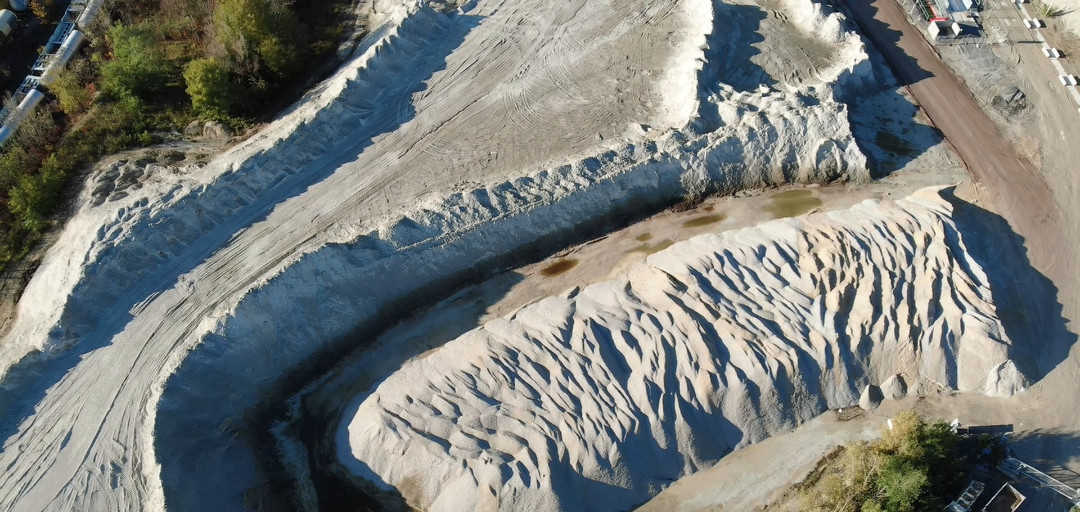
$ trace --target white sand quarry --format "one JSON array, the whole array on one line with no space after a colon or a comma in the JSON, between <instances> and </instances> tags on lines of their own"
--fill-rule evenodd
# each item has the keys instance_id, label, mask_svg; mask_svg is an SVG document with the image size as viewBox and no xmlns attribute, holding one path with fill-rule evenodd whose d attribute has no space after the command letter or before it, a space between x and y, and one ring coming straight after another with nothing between
<instances>
[{"instance_id":1,"label":"white sand quarry","mask_svg":"<svg viewBox=\"0 0 1080 512\"><path fill-rule=\"evenodd\" d=\"M1010 396L1025 384L1010 358L1013 349L995 312L985 271L966 254L965 242L950 218L950 205L931 188L893 203L866 202L854 208L695 238L675 245L628 269L625 276L548 298L483 326L404 366L366 396L349 419L342 448L358 475L396 487L411 505L428 510L625 510L644 501L670 481L711 465L732 449L790 429L829 408L856 404L862 384L882 384L901 374L917 394L947 389L997 396Z\"/></svg>"},{"instance_id":2,"label":"white sand quarry","mask_svg":"<svg viewBox=\"0 0 1080 512\"><path fill-rule=\"evenodd\" d=\"M10 333L0 343L0 510L239 510L268 485L253 451L253 412L271 409L327 356L349 348L348 334L425 304L490 268L511 265L580 239L576 231L600 227L612 217L653 211L686 196L784 183L867 179L866 159L855 143L844 102L879 89L861 39L811 0L770 0L757 3L661 0L476 0L455 11L413 0L375 1L375 26L355 58L265 130L203 166L152 169L121 193L92 193L115 189L109 171L92 178L78 210L30 283ZM949 387L1008 393L1014 382L992 383L1001 352L978 363L971 373L933 373L921 366L927 355L896 367ZM961 321L1008 347L982 309L935 324L919 324L942 344ZM741 441L730 436L687 460L663 462L670 478L714 459ZM809 415L810 408L765 414L748 441ZM834 390L805 397L818 410L829 400L849 397L855 381L836 380ZM880 377L873 358L843 370L870 380ZM893 333L899 347L908 324L881 319L873 328ZM579 467L563 475L529 473L530 484L583 474ZM977 271L971 270L970 302L981 296ZM645 480L632 487L643 500L652 484ZM878 349L875 356L891 362L898 355ZM945 230L907 220L903 227ZM946 251L936 265L961 258ZM601 449L581 441L580 454ZM944 248L914 239L912 247ZM301 490L298 506L313 505Z\"/></svg>"}]
</instances>

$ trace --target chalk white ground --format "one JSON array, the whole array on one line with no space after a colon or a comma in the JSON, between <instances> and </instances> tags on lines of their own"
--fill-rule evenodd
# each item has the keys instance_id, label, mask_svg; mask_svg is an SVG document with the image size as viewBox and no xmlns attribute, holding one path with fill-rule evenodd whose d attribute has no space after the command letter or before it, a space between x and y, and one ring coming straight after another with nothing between
<instances>
[{"instance_id":1,"label":"chalk white ground","mask_svg":"<svg viewBox=\"0 0 1080 512\"><path fill-rule=\"evenodd\" d=\"M1054 232L1049 244L1023 240L1030 258L1054 262L1036 268L1055 282L1048 295L1059 308L1039 323L1072 321L1071 330L1075 333L1080 304L1075 269L1067 255L1075 253L1078 237L1077 180L1074 170L1078 147L1073 141L1080 135L1073 97L1055 81L1057 71L1041 53L1038 45L1029 44L1032 34L1026 30L1007 33L1010 44L987 46L962 45L938 48L943 58L964 81L1022 154L1039 167L1063 216L1065 233ZM1080 381L1075 346L1068 358L1076 334L1060 331L1046 333L1031 340L1041 354L1057 353L1045 361L1044 370L1054 369L1025 393L1006 400L981 400L975 395L956 395L919 402L919 409L929 417L950 421L956 417L969 424L1012 424L1016 430L1012 446L1022 458L1046 470L1057 468L1075 475L1080 469L1080 456L1075 452L1077 416L1075 401L1060 398L1076 395L1076 383ZM769 474L764 485L754 487L781 491L802 477L800 472L772 473L761 462L786 457L793 446L812 447L799 453L800 459L808 461L825 454L833 443L807 442L821 433L817 427L799 428L791 444L777 443L763 451L722 462L715 472L702 472L675 485L657 497L649 510L712 510L719 506L743 510L760 509L776 500L763 493L737 495L714 490L725 487L733 473L759 471ZM1066 49L1066 55L1075 55L1080 46L1080 14L1073 2L1049 2L1065 8L1066 16L1047 20L1049 28L1039 31L1053 46ZM992 31L1019 25L1022 16L1011 2L987 2L989 12L984 14ZM1020 109L994 101L996 96L1018 89L1027 96ZM1038 298L1047 292L1034 293L1018 282L1007 295ZM1018 267L1004 266L993 272L1002 277ZM1061 62L1069 70L1077 64L1069 58ZM984 183L991 195L1002 192Z\"/></svg>"},{"instance_id":2,"label":"chalk white ground","mask_svg":"<svg viewBox=\"0 0 1080 512\"><path fill-rule=\"evenodd\" d=\"M278 380L392 302L421 293L433 282L506 257L538 238L572 232L582 222L696 193L786 182L865 178L865 164L837 97L874 83L861 42L808 2L788 2L804 38L815 34L833 53L808 59L814 69L772 89L758 89L776 62L754 60L753 37L767 23L759 7L669 0L589 2L503 1L472 2L462 13L441 13L417 2L378 2L374 30L357 57L269 128L205 166L155 170L140 179L140 187L96 205L90 192L28 288L11 331L0 346L0 433L6 437L0 457L0 507L21 510L144 510L242 506L246 491L259 482L252 455L234 439L244 431L243 414L272 395ZM761 62L762 76L743 76L749 62Z\"/></svg>"}]
</instances>

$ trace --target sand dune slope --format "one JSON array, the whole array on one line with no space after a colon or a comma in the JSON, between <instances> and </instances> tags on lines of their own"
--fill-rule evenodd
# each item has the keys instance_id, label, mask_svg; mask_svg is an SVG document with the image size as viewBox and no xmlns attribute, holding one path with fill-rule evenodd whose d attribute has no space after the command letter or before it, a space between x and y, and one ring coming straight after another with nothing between
<instances>
[{"instance_id":1,"label":"sand dune slope","mask_svg":"<svg viewBox=\"0 0 1080 512\"><path fill-rule=\"evenodd\" d=\"M861 387L901 373L916 390L955 389L992 395L1012 395L1025 381L1009 358L1012 347L995 312L984 271L966 255L964 242L950 218L950 205L933 189L894 203L867 202L845 211L766 223L754 228L698 237L651 256L623 277L545 299L488 324L401 368L365 398L343 428L342 458L361 476L396 487L411 504L429 510L624 510L641 502L672 480L710 464L736 447L791 428L830 407L852 405Z\"/></svg>"},{"instance_id":2,"label":"sand dune slope","mask_svg":"<svg viewBox=\"0 0 1080 512\"><path fill-rule=\"evenodd\" d=\"M76 214L30 283L15 323L0 345L0 510L245 510L254 495L281 482L268 483L250 441L261 433L256 418L332 356L351 349L349 337L360 328L373 329L400 309L421 307L475 275L562 247L615 217L645 214L689 196L785 183L867 179L866 162L848 125L846 99L875 84L862 41L807 0L804 18L772 16L751 4L668 0L480 0L448 13L443 2L388 0L357 55L272 125L203 166L149 171L139 185L103 200L85 193ZM813 39L821 53L800 66L815 73L772 77L784 65L753 47L800 24L801 39ZM110 191L105 175L91 180Z\"/></svg>"}]
</instances>

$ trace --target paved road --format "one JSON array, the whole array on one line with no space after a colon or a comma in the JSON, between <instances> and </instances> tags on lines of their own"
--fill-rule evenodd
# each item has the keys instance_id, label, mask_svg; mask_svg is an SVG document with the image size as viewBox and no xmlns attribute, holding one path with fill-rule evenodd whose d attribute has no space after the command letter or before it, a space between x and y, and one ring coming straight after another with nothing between
<instances>
[{"instance_id":1,"label":"paved road","mask_svg":"<svg viewBox=\"0 0 1080 512\"><path fill-rule=\"evenodd\" d=\"M1061 49L1064 38L1053 30L1044 28L1036 29L1027 28L1024 22L1028 19L1041 17L1031 4L1017 4L1009 0L990 0L983 5L984 13L983 20L987 30L1010 43L1004 47L1018 54L1026 53L1042 64L1034 75L1037 83L1051 86L1055 95L1064 96L1070 101L1056 106L1061 107L1061 112L1070 117L1071 122L1075 123L1080 120L1077 116L1076 107L1080 106L1080 88L1072 87L1063 87L1058 80L1058 75L1077 74L1077 67L1071 58L1048 59L1042 52L1043 47L1051 47ZM1030 71L1032 62L1028 62L1025 69ZM1065 54L1071 56L1072 51L1066 50Z\"/></svg>"}]
</instances>

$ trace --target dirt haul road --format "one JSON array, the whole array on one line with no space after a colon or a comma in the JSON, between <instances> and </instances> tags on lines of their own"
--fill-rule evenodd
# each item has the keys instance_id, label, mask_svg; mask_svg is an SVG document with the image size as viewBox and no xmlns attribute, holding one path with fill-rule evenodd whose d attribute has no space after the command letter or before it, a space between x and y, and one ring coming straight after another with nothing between
<instances>
[{"instance_id":1,"label":"dirt haul road","mask_svg":"<svg viewBox=\"0 0 1080 512\"><path fill-rule=\"evenodd\" d=\"M1040 108L1051 113L1046 113L1042 169L1020 157L1012 144L979 106L968 89L946 66L916 27L909 22L895 0L875 0L870 2L850 1L845 3L867 36L885 56L896 74L962 158L972 177L983 205L1001 215L1024 240L1024 246L1033 267L1054 282L1062 309L1061 314L1074 332L1080 315L1080 275L1072 258L1080 247L1080 228L1075 166L1054 154L1075 150L1075 144L1070 145L1065 131L1058 132L1055 128L1067 129L1071 125L1059 118L1076 113L1065 95L1044 95ZM1021 419L1028 427L1076 431L1076 420L1080 415L1076 400L1060 400L1061 396L1077 396L1080 379L1080 356L1073 345L1072 357L1063 361L1017 405L1032 412ZM1075 334L1058 332L1039 350L1057 350L1075 340ZM1054 79L1053 75L1037 76L1050 67L1041 63L1023 68L1035 82ZM1059 459L1048 444L1042 455L1059 463L1069 463ZM1037 47L1024 50L1028 60L1037 60ZM1077 137L1074 120L1071 124L1072 141Z\"/></svg>"},{"instance_id":2,"label":"dirt haul road","mask_svg":"<svg viewBox=\"0 0 1080 512\"><path fill-rule=\"evenodd\" d=\"M898 77L959 154L972 175L982 197L1012 224L1017 232L1028 239L1035 266L1046 271L1060 270L1060 252L1048 250L1061 234L1061 216L1055 205L1054 197L1041 174L1028 162L1019 156L1012 145L975 101L965 85L944 65L931 46L907 19L895 0L877 0L870 2L847 2L847 6L856 17L865 34L884 55Z\"/></svg>"}]
</instances>

